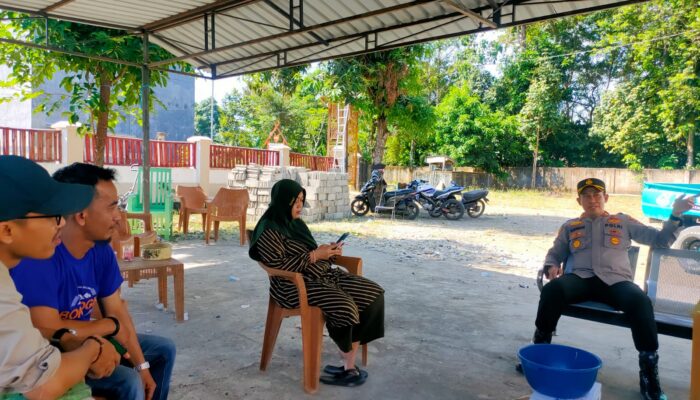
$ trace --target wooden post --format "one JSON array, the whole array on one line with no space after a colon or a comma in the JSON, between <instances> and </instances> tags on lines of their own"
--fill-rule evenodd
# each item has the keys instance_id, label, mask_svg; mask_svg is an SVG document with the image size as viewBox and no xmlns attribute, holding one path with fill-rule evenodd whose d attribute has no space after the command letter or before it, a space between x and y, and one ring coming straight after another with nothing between
<instances>
[{"instance_id":1,"label":"wooden post","mask_svg":"<svg viewBox=\"0 0 700 400\"><path fill-rule=\"evenodd\" d=\"M700 399L700 303L699 301L693 312L693 325L692 348L691 358L690 389L690 400L696 399Z\"/></svg>"}]
</instances>

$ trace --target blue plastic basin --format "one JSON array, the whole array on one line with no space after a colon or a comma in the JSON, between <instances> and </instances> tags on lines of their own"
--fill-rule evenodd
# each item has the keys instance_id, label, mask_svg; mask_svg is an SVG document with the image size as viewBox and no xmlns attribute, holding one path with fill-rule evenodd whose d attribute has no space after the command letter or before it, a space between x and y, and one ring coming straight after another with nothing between
<instances>
[{"instance_id":1,"label":"blue plastic basin","mask_svg":"<svg viewBox=\"0 0 700 400\"><path fill-rule=\"evenodd\" d=\"M602 365L601 359L592 353L573 347L554 344L534 344L521 348L518 352L518 356L521 362L526 379L530 386L536 391L547 396L563 399L573 399L581 397L591 390L596 380L598 370Z\"/></svg>"}]
</instances>

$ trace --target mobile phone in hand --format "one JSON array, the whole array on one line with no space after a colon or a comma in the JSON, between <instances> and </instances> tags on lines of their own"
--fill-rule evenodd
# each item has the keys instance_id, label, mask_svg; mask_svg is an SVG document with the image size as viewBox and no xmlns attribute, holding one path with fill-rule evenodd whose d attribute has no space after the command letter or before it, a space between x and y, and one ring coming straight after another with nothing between
<instances>
[{"instance_id":1,"label":"mobile phone in hand","mask_svg":"<svg viewBox=\"0 0 700 400\"><path fill-rule=\"evenodd\" d=\"M349 236L349 232L345 232L340 236L336 242L336 244L340 244L341 243Z\"/></svg>"}]
</instances>

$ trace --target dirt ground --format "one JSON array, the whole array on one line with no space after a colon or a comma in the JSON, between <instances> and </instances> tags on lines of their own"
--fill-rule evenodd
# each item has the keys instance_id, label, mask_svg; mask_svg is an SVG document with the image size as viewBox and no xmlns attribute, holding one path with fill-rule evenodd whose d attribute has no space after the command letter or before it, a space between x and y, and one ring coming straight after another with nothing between
<instances>
[{"instance_id":1,"label":"dirt ground","mask_svg":"<svg viewBox=\"0 0 700 400\"><path fill-rule=\"evenodd\" d=\"M321 387L315 397L341 399L515 399L531 392L524 378L514 370L517 349L530 341L539 294L534 278L560 224L579 213L575 200L551 195L525 205L512 199L512 195L495 193L482 218L456 221L429 218L424 212L416 221L391 220L387 217L366 217L310 225L319 242L330 242L346 230L352 233L345 246L345 254L364 258L364 274L386 288L386 337L370 345L368 382L357 388ZM175 243L174 256L183 260L186 268L186 308L190 321L176 324L172 312L156 310L156 281L145 281L124 290L139 331L172 337L178 345L178 357L171 387L171 399L292 399L311 398L301 388L301 345L298 319L284 321L267 373L258 369L268 299L266 274L247 257L247 247L238 245L237 229L230 229L218 243L206 247L197 232ZM597 379L603 384L603 399L638 400L638 368L630 330L562 317L555 342L584 348L600 356L604 363ZM661 336L660 345L662 384L670 399L688 399L691 341ZM640 202L638 198L612 198L608 210L630 209ZM323 363L337 363L339 357L331 340L325 337ZM639 210L626 210L639 217Z\"/></svg>"}]
</instances>

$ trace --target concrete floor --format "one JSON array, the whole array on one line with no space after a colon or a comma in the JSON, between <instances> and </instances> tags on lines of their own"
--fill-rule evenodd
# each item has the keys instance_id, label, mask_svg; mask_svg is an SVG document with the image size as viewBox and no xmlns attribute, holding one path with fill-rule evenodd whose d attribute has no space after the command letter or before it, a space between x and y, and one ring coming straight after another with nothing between
<instances>
[{"instance_id":1,"label":"concrete floor","mask_svg":"<svg viewBox=\"0 0 700 400\"><path fill-rule=\"evenodd\" d=\"M404 258L362 244L371 239L356 238L352 246L347 246L345 254L363 257L365 276L378 282L386 289L386 337L369 345L369 378L363 386L355 388L321 387L315 397L323 399L516 399L531 392L524 378L514 371L517 349L528 343L531 337L539 294L533 279L510 274L480 270L478 264L468 267L446 260L429 262L414 258ZM171 399L298 399L314 397L304 394L301 384L301 341L297 318L284 321L268 371L263 373L258 368L268 297L267 275L247 256L247 247L242 247L235 236L206 247L201 240L184 240L175 245L174 256L186 262L186 309L190 321L176 324L172 311L163 312L156 309L156 284L154 280L142 281L133 288L124 287L124 297L128 299L138 331L171 337L178 345L178 354L171 389ZM598 378L603 386L603 399L639 400L636 355L629 330L563 317L555 342L584 348L600 356L604 364ZM670 399L688 399L691 341L660 336L661 374L663 386ZM338 362L334 343L326 336L322 364ZM422 240L414 246L429 248L439 243ZM330 239L336 234L320 235L316 239Z\"/></svg>"}]
</instances>

